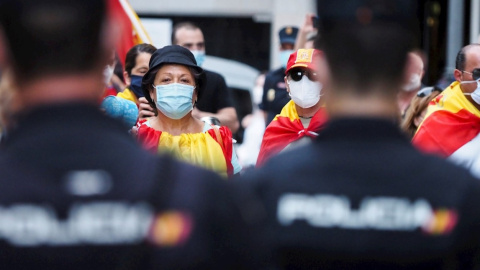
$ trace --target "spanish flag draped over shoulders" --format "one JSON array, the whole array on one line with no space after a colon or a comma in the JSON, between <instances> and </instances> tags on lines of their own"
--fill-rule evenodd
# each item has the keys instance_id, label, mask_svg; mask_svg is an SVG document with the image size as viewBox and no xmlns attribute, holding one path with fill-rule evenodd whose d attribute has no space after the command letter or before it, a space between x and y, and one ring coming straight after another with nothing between
<instances>
[{"instance_id":1,"label":"spanish flag draped over shoulders","mask_svg":"<svg viewBox=\"0 0 480 270\"><path fill-rule=\"evenodd\" d=\"M285 105L280 114L279 113L267 127L264 134L257 162L257 166L263 165L269 158L278 153L291 143L302 138L302 137L307 136L314 138L318 135L317 133L325 123L327 119L326 113L324 109L320 108L312 118L308 127L305 129L299 117L295 107L295 103L291 100Z\"/></svg>"},{"instance_id":2,"label":"spanish flag draped over shoulders","mask_svg":"<svg viewBox=\"0 0 480 270\"><path fill-rule=\"evenodd\" d=\"M167 132L158 131L148 126L145 121L140 121L138 129L137 137L144 149L154 153L165 153L170 155L179 160L214 171L225 177L233 175L234 169L232 163L232 133L226 126L218 127L214 127L204 132L196 133L187 133L176 136L172 135Z\"/></svg>"},{"instance_id":3,"label":"spanish flag draped over shoulders","mask_svg":"<svg viewBox=\"0 0 480 270\"><path fill-rule=\"evenodd\" d=\"M425 152L439 155L444 157L448 157L479 134L480 130L480 112L470 101L466 99L460 87L460 82L454 82L438 96L431 101L428 107L427 113L424 120L419 127L412 141L417 148Z\"/></svg>"}]
</instances>

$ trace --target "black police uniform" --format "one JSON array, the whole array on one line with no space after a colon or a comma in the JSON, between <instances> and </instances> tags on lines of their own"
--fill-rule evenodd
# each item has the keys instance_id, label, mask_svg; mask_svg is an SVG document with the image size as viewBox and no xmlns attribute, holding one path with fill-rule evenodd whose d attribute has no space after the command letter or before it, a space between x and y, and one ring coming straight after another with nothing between
<instances>
[{"instance_id":1,"label":"black police uniform","mask_svg":"<svg viewBox=\"0 0 480 270\"><path fill-rule=\"evenodd\" d=\"M214 268L225 269L241 264L235 259L239 254L230 255L228 246L239 243L231 232L238 224L223 190L223 181L214 173L174 161L169 158L150 155L143 151L120 123L103 115L96 106L82 104L69 104L34 109L26 115L20 117L17 128L10 133L0 154L0 264L2 269L206 269Z\"/></svg>"},{"instance_id":2,"label":"black police uniform","mask_svg":"<svg viewBox=\"0 0 480 270\"><path fill-rule=\"evenodd\" d=\"M205 112L216 113L220 110L227 107L233 107L233 103L230 91L230 89L228 88L224 79L220 74L210 71L204 70L206 77L206 84L202 91L203 91L196 105L198 109Z\"/></svg>"},{"instance_id":3,"label":"black police uniform","mask_svg":"<svg viewBox=\"0 0 480 270\"><path fill-rule=\"evenodd\" d=\"M267 216L251 238L258 241L259 250L271 250L273 255L272 261L283 269L471 269L472 257L478 253L480 227L480 183L466 171L438 158L419 154L393 123L377 119L341 119L330 122L320 133L314 144L277 156L248 178L238 182L237 190L242 192L242 206L253 205L249 211L264 208ZM264 252L259 258L266 258L270 255Z\"/></svg>"},{"instance_id":4,"label":"black police uniform","mask_svg":"<svg viewBox=\"0 0 480 270\"><path fill-rule=\"evenodd\" d=\"M286 87L284 80L285 74L285 69L284 67L271 71L266 74L265 79L262 100L261 104L259 106L261 110L267 112L267 125L273 120L276 115L280 113L282 109L290 100Z\"/></svg>"}]
</instances>

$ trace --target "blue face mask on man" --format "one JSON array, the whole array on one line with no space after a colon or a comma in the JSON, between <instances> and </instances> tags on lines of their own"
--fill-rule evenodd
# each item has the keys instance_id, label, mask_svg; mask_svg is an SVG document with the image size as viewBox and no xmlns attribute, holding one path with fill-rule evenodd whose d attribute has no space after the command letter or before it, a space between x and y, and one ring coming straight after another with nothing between
<instances>
[{"instance_id":1,"label":"blue face mask on man","mask_svg":"<svg viewBox=\"0 0 480 270\"><path fill-rule=\"evenodd\" d=\"M280 51L280 62L282 67L285 68L286 68L288 61L289 58L291 54L295 52L294 50L282 50L284 51Z\"/></svg>"},{"instance_id":2,"label":"blue face mask on man","mask_svg":"<svg viewBox=\"0 0 480 270\"><path fill-rule=\"evenodd\" d=\"M193 54L198 66L202 66L203 63L205 59L205 51L199 51L193 50L195 51L191 51L192 53Z\"/></svg>"},{"instance_id":3,"label":"blue face mask on man","mask_svg":"<svg viewBox=\"0 0 480 270\"><path fill-rule=\"evenodd\" d=\"M157 99L156 104L157 108L166 116L172 119L181 119L190 112L193 108L192 98L195 87L190 85L175 83L164 85L159 85L155 86Z\"/></svg>"},{"instance_id":4,"label":"blue face mask on man","mask_svg":"<svg viewBox=\"0 0 480 270\"><path fill-rule=\"evenodd\" d=\"M133 92L137 98L144 97L144 94L141 85L143 76L135 75L131 75L131 81L129 89L133 91Z\"/></svg>"}]
</instances>

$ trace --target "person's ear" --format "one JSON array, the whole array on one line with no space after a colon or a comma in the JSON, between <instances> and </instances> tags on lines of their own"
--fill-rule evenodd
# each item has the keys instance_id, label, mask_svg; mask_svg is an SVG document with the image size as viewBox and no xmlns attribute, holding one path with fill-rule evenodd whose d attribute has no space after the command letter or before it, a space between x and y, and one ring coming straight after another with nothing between
<instances>
[{"instance_id":1,"label":"person's ear","mask_svg":"<svg viewBox=\"0 0 480 270\"><path fill-rule=\"evenodd\" d=\"M156 90L151 84L149 87L149 94L152 101L155 102L156 96Z\"/></svg>"},{"instance_id":2,"label":"person's ear","mask_svg":"<svg viewBox=\"0 0 480 270\"><path fill-rule=\"evenodd\" d=\"M197 102L198 96L198 92L197 90L198 86L196 86L194 90L192 98L193 104L194 106Z\"/></svg>"},{"instance_id":3,"label":"person's ear","mask_svg":"<svg viewBox=\"0 0 480 270\"><path fill-rule=\"evenodd\" d=\"M126 85L131 85L131 79L127 72L125 71L124 70L123 74L125 81Z\"/></svg>"},{"instance_id":4,"label":"person's ear","mask_svg":"<svg viewBox=\"0 0 480 270\"><path fill-rule=\"evenodd\" d=\"M454 72L454 78L457 80L455 81L461 82L463 79L463 72L457 69L455 69Z\"/></svg>"},{"instance_id":5,"label":"person's ear","mask_svg":"<svg viewBox=\"0 0 480 270\"><path fill-rule=\"evenodd\" d=\"M287 79L287 75L286 77L285 75L284 80L286 87L287 92L290 93L289 84Z\"/></svg>"}]
</instances>

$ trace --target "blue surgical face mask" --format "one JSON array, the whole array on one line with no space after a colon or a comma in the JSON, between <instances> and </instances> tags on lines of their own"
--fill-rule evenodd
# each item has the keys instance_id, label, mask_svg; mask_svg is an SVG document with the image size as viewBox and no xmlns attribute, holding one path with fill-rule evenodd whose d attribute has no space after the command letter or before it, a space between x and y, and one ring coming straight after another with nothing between
<instances>
[{"instance_id":1,"label":"blue surgical face mask","mask_svg":"<svg viewBox=\"0 0 480 270\"><path fill-rule=\"evenodd\" d=\"M280 62L283 68L286 68L288 61L289 58L291 54L295 52L294 50L283 50L285 51L280 51Z\"/></svg>"},{"instance_id":2,"label":"blue surgical face mask","mask_svg":"<svg viewBox=\"0 0 480 270\"><path fill-rule=\"evenodd\" d=\"M172 119L181 119L186 115L193 109L193 105L192 101L193 93L195 87L190 85L175 83L164 85L159 85L155 86L157 99L156 104L157 108L166 116Z\"/></svg>"},{"instance_id":3,"label":"blue surgical face mask","mask_svg":"<svg viewBox=\"0 0 480 270\"><path fill-rule=\"evenodd\" d=\"M194 56L198 66L202 66L203 63L205 59L205 51L198 51L194 50L192 51L191 51Z\"/></svg>"},{"instance_id":4,"label":"blue surgical face mask","mask_svg":"<svg viewBox=\"0 0 480 270\"><path fill-rule=\"evenodd\" d=\"M144 97L144 94L141 85L143 76L133 75L131 75L131 83L129 88L133 91L133 92L137 98Z\"/></svg>"}]
</instances>

